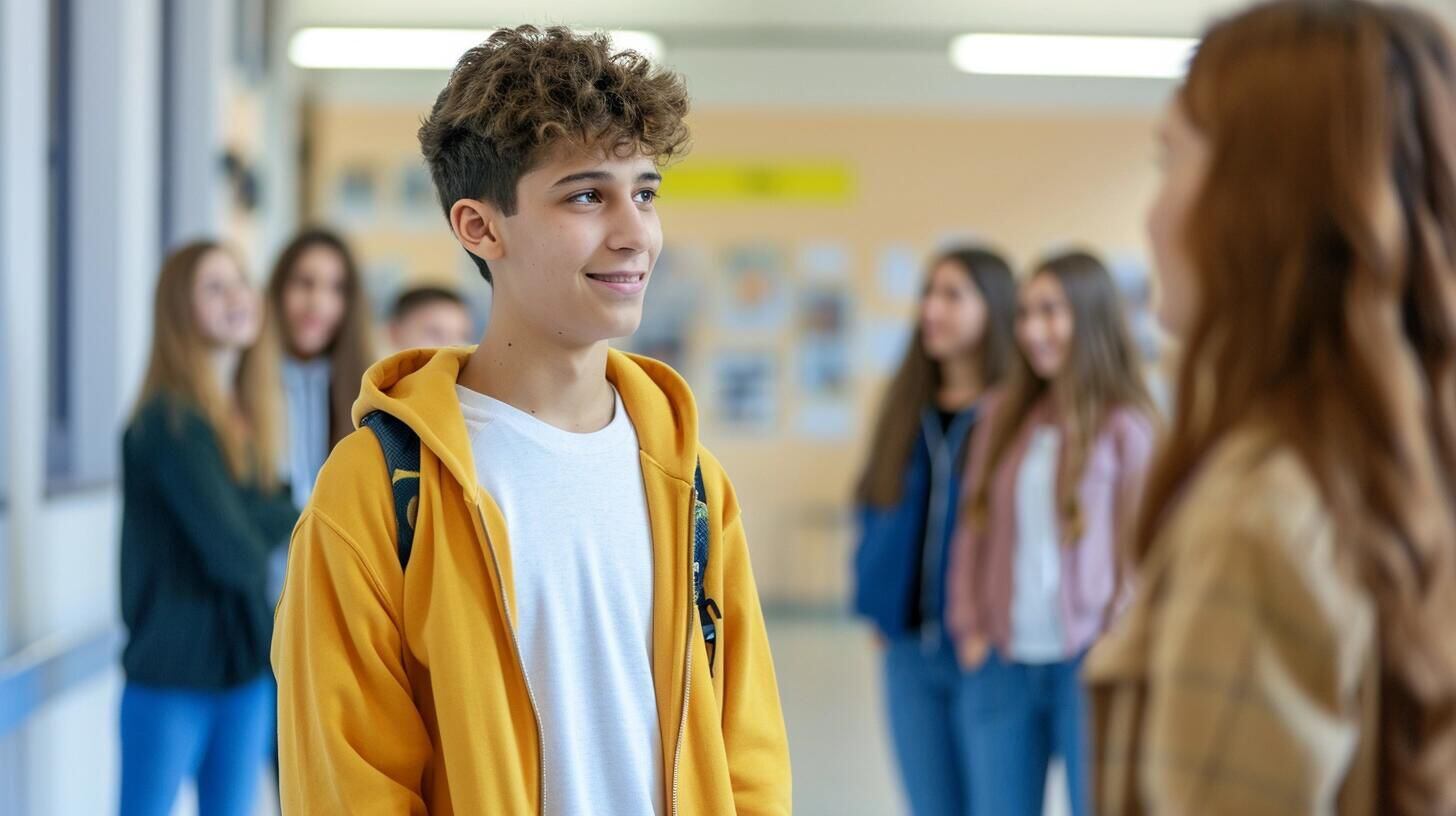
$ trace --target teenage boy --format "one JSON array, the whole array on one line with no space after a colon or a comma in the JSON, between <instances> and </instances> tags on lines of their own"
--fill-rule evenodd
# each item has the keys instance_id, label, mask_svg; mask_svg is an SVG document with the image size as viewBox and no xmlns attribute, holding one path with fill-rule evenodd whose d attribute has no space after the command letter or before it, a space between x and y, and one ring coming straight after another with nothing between
<instances>
[{"instance_id":1,"label":"teenage boy","mask_svg":"<svg viewBox=\"0 0 1456 816\"><path fill-rule=\"evenodd\" d=\"M451 289L435 286L421 286L409 289L399 295L392 310L388 329L389 339L395 350L400 351L415 348L436 348L445 346L464 345L473 342L473 321L468 307L460 295Z\"/></svg>"},{"instance_id":2,"label":"teenage boy","mask_svg":"<svg viewBox=\"0 0 1456 816\"><path fill-rule=\"evenodd\" d=\"M454 234L494 288L491 321L478 348L406 351L371 368L353 414L368 427L342 440L325 466L294 538L272 655L278 678L282 790L285 811L298 814L681 815L788 814L791 806L787 742L770 654L735 494L718 461L699 444L697 408L685 381L662 363L609 350L607 340L635 332L662 235L655 207L660 165L686 147L687 94L680 79L630 52L613 54L605 36L524 27L499 31L461 59L420 131L420 141ZM404 427L412 444L400 444L389 423Z\"/></svg>"}]
</instances>

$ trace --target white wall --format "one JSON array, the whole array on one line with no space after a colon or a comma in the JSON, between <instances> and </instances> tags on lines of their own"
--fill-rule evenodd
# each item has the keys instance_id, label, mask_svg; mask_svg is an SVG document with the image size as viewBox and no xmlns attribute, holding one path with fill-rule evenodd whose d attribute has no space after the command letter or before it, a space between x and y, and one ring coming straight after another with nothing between
<instances>
[{"instance_id":1,"label":"white wall","mask_svg":"<svg viewBox=\"0 0 1456 816\"><path fill-rule=\"evenodd\" d=\"M117 619L119 501L114 487L48 501L42 512L42 546L29 548L24 581L29 593L27 606L33 619L41 628L36 637L84 632ZM64 816L113 813L116 809L119 773L117 712L122 678L117 668L73 690L41 711L23 730L22 741L26 754L28 814Z\"/></svg>"}]
</instances>

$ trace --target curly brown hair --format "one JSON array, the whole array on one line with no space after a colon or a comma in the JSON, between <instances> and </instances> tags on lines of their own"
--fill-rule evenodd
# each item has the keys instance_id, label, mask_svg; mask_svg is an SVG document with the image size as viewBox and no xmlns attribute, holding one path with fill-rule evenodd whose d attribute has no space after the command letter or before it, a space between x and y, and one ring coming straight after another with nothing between
<instances>
[{"instance_id":1,"label":"curly brown hair","mask_svg":"<svg viewBox=\"0 0 1456 816\"><path fill-rule=\"evenodd\" d=\"M682 77L658 66L636 51L612 51L610 39L605 33L578 33L563 27L522 26L498 31L462 56L419 131L419 141L447 217L456 200L475 199L489 201L509 216L517 210L517 182L546 154L546 149L563 141L618 156L645 155L662 164L686 150L689 132L684 122L690 104ZM486 262L470 254L487 283L492 279Z\"/></svg>"}]
</instances>

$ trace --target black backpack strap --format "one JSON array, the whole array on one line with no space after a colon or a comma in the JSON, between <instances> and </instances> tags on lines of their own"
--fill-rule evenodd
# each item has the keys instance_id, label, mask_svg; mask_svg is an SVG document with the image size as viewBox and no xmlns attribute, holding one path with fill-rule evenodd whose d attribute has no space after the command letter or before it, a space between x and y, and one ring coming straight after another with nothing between
<instances>
[{"instance_id":1,"label":"black backpack strap","mask_svg":"<svg viewBox=\"0 0 1456 816\"><path fill-rule=\"evenodd\" d=\"M722 613L715 601L707 596L704 587L704 576L709 563L710 546L709 517L706 493L700 461L695 472L693 562L694 601L698 611L709 662L710 676L714 669L717 638L715 617L721 621Z\"/></svg>"},{"instance_id":2,"label":"black backpack strap","mask_svg":"<svg viewBox=\"0 0 1456 816\"><path fill-rule=\"evenodd\" d=\"M420 441L418 435L405 423L393 416L382 411L374 411L362 418L361 425L374 433L383 451L388 475L391 482L397 529L397 544L400 563L402 568L408 563L412 547L420 487Z\"/></svg>"}]
</instances>

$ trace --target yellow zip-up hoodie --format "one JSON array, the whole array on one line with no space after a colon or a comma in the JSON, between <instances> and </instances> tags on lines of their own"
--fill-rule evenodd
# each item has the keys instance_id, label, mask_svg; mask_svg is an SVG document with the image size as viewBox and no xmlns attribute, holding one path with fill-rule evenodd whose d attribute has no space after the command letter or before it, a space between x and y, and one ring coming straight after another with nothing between
<instances>
[{"instance_id":1,"label":"yellow zip-up hoodie","mask_svg":"<svg viewBox=\"0 0 1456 816\"><path fill-rule=\"evenodd\" d=\"M531 686L550 683L551 677L526 678L512 628L515 609L507 522L479 482L454 386L471 349L409 350L374 365L366 375L353 418L382 409L408 424L421 438L420 488L413 549L407 568L399 566L391 489L379 443L367 429L350 434L331 453L293 537L285 589L278 608L272 653L278 684L279 749L283 808L286 814L470 814L474 816L526 816L543 812L542 744ZM637 431L654 551L652 669L660 730L665 800L673 816L791 813L789 752L775 676L735 494L718 461L698 445L697 408L686 382L662 363L611 351L607 370ZM716 660L711 674L692 596L693 475L700 456L708 499L711 548L704 589L721 607Z\"/></svg>"}]
</instances>

